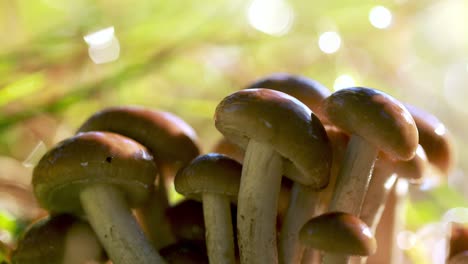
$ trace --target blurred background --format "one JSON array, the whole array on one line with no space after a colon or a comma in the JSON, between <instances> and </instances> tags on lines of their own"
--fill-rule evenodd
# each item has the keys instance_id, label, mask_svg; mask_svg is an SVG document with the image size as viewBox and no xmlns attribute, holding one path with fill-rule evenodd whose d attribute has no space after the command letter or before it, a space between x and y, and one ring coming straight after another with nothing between
<instances>
[{"instance_id":1,"label":"blurred background","mask_svg":"<svg viewBox=\"0 0 468 264\"><path fill-rule=\"evenodd\" d=\"M442 120L454 138L457 162L447 182L409 201L405 232L401 239L401 246L416 263L437 263L437 252L418 240L423 231L432 235L445 220L468 222L468 138L468 26L468 2L464 0L366 0L356 1L344 0L322 1L298 0L230 0L180 1L78 0L72 1L50 0L0 0L0 242L13 243L30 218L38 213L29 190L32 168L45 151L59 141L70 136L89 115L107 106L136 104L173 112L191 124L199 135L204 151L208 151L221 136L214 127L213 114L217 103L228 94L240 89L256 79L275 72L285 72L307 76L321 82L332 91L349 86L365 86L380 89L402 101L415 105L432 113Z\"/></svg>"}]
</instances>

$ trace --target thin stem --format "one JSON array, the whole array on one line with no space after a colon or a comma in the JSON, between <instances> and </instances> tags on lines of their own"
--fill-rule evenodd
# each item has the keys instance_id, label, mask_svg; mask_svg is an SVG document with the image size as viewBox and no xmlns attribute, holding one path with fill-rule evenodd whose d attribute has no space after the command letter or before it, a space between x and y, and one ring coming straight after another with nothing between
<instances>
[{"instance_id":1,"label":"thin stem","mask_svg":"<svg viewBox=\"0 0 468 264\"><path fill-rule=\"evenodd\" d=\"M352 135L351 139L350 139L342 165L337 178L335 190L329 209L331 211L340 211L350 213L354 215L359 215L371 176L374 164L377 154L377 148L366 141L362 138L356 135Z\"/></svg>"},{"instance_id":2,"label":"thin stem","mask_svg":"<svg viewBox=\"0 0 468 264\"><path fill-rule=\"evenodd\" d=\"M240 260L242 264L274 264L278 262L276 237L276 220L278 199L281 183L281 177L283 169L282 159L278 153L268 145L250 140L246 150L246 154L243 167L238 200L238 211L237 215L239 247L240 251Z\"/></svg>"},{"instance_id":3,"label":"thin stem","mask_svg":"<svg viewBox=\"0 0 468 264\"><path fill-rule=\"evenodd\" d=\"M283 223L279 238L279 262L283 264L293 264L300 263L300 261L304 251L304 245L299 240L299 231L308 220L314 216L318 193L304 185L298 183L294 183L291 191L290 202Z\"/></svg>"},{"instance_id":4,"label":"thin stem","mask_svg":"<svg viewBox=\"0 0 468 264\"><path fill-rule=\"evenodd\" d=\"M171 166L163 164L158 166L159 170L159 177L154 189L151 193L149 199L139 208L136 211L139 220L146 234L154 247L158 250L175 242L176 240L171 230L171 226L165 212L169 206L167 186L167 179L173 178L174 170Z\"/></svg>"},{"instance_id":5,"label":"thin stem","mask_svg":"<svg viewBox=\"0 0 468 264\"><path fill-rule=\"evenodd\" d=\"M116 188L112 186L102 185L94 185L88 187L81 192L80 197L82 205L90 223L114 264L145 264L150 263L154 264L165 263L163 260L144 235L133 216L129 207L124 199L124 195Z\"/></svg>"},{"instance_id":6,"label":"thin stem","mask_svg":"<svg viewBox=\"0 0 468 264\"><path fill-rule=\"evenodd\" d=\"M235 264L235 258L233 236L233 230L229 197L223 195L207 193L204 193L202 198L203 202L203 210L205 223L207 248L208 252L209 262L213 264Z\"/></svg>"},{"instance_id":7,"label":"thin stem","mask_svg":"<svg viewBox=\"0 0 468 264\"><path fill-rule=\"evenodd\" d=\"M374 234L376 229L376 228L385 207L385 203L387 199L389 193L393 187L397 179L397 175L390 172L375 173L378 171L376 169L372 178L369 184L369 186L362 208L361 212L360 217L371 229Z\"/></svg>"}]
</instances>

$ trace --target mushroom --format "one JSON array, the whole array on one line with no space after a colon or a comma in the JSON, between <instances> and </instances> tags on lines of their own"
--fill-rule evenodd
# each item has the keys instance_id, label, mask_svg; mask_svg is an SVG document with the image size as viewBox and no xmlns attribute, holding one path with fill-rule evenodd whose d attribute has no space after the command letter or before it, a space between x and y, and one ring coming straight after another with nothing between
<instances>
[{"instance_id":1,"label":"mushroom","mask_svg":"<svg viewBox=\"0 0 468 264\"><path fill-rule=\"evenodd\" d=\"M148 198L157 170L153 158L145 148L133 140L117 134L100 132L81 133L59 143L45 154L34 169L32 182L35 195L40 205L51 212L71 213L77 215L85 214L90 223L114 264L159 263L164 263L161 257L153 248L141 230L132 214L130 207L134 207L143 202Z\"/></svg>"},{"instance_id":2,"label":"mushroom","mask_svg":"<svg viewBox=\"0 0 468 264\"><path fill-rule=\"evenodd\" d=\"M196 134L192 128L180 118L170 113L153 110L141 107L131 106L125 106L123 107L110 107L96 113L83 123L78 131L82 132L89 131L107 131L117 133L133 139L146 147L151 152L154 157L159 169L159 182L157 185L157 191L152 192L151 197L142 207L137 210L138 217L149 238L157 249L175 242L175 239L170 232L170 225L165 217L164 211L168 206L167 189L173 182L173 178L180 167L186 165L199 154L198 140Z\"/></svg>"},{"instance_id":3,"label":"mushroom","mask_svg":"<svg viewBox=\"0 0 468 264\"><path fill-rule=\"evenodd\" d=\"M233 232L230 202L237 200L242 167L238 162L221 154L211 153L196 158L188 165L180 170L175 177L175 186L177 191L186 196L202 200L205 226L208 256L211 263L224 263L235 264L235 256L233 236Z\"/></svg>"},{"instance_id":4,"label":"mushroom","mask_svg":"<svg viewBox=\"0 0 468 264\"><path fill-rule=\"evenodd\" d=\"M11 260L12 264L28 264L32 263L41 264L81 264L90 261L104 261L104 252L94 232L86 222L67 214L48 216L37 221L29 227L19 240L16 248L12 253Z\"/></svg>"},{"instance_id":5,"label":"mushroom","mask_svg":"<svg viewBox=\"0 0 468 264\"><path fill-rule=\"evenodd\" d=\"M419 143L423 148L430 163L439 169L443 174L447 175L453 167L454 159L453 140L451 135L448 131L443 123L436 117L414 106L406 104L405 106L413 117L419 133Z\"/></svg>"},{"instance_id":6,"label":"mushroom","mask_svg":"<svg viewBox=\"0 0 468 264\"><path fill-rule=\"evenodd\" d=\"M334 196L329 207L329 211L344 211L355 215L359 215L371 176L373 166L379 150L385 153L394 159L405 160L411 159L415 154L418 142L418 133L414 121L409 113L399 101L384 93L374 89L357 87L338 90L324 101L322 107L323 112L328 121L351 135L343 163L337 178L337 183Z\"/></svg>"},{"instance_id":7,"label":"mushroom","mask_svg":"<svg viewBox=\"0 0 468 264\"><path fill-rule=\"evenodd\" d=\"M449 249L447 257L449 259L453 258L456 255L465 251L468 251L468 226L465 224L457 223L453 222L449 224L451 225L449 237Z\"/></svg>"},{"instance_id":8,"label":"mushroom","mask_svg":"<svg viewBox=\"0 0 468 264\"><path fill-rule=\"evenodd\" d=\"M316 114L318 113L321 102L331 94L330 90L320 83L312 79L302 76L294 75L286 73L275 73L255 81L246 88L244 89L263 88L275 90L285 93L294 97L303 103L308 107Z\"/></svg>"},{"instance_id":9,"label":"mushroom","mask_svg":"<svg viewBox=\"0 0 468 264\"><path fill-rule=\"evenodd\" d=\"M396 182L397 177L405 179L414 184L418 184L426 174L426 170L428 163L426 155L422 147L419 144L415 156L409 161L392 160L381 152L380 158L376 163L373 175L370 181L368 190L365 197L360 215L360 217L374 232L380 219L380 217L384 209L388 194Z\"/></svg>"},{"instance_id":10,"label":"mushroom","mask_svg":"<svg viewBox=\"0 0 468 264\"><path fill-rule=\"evenodd\" d=\"M329 163L328 152L323 153L317 150L328 149L323 145L328 145L328 141L323 140L326 135L323 127L320 122L311 112L309 108L296 99L281 92L265 89L250 89L236 92L223 99L216 109L215 124L218 130L229 140L246 150L239 192L237 220L241 263L277 263L275 222L282 174L312 189L320 189L327 185L328 181Z\"/></svg>"},{"instance_id":11,"label":"mushroom","mask_svg":"<svg viewBox=\"0 0 468 264\"><path fill-rule=\"evenodd\" d=\"M313 218L306 223L300 230L300 239L305 245L319 250L324 251L323 264L340 264L347 263L348 255L352 255L367 256L373 254L376 250L376 241L369 227L357 217L345 212L329 212Z\"/></svg>"},{"instance_id":12,"label":"mushroom","mask_svg":"<svg viewBox=\"0 0 468 264\"><path fill-rule=\"evenodd\" d=\"M216 144L213 148L212 151L213 153L217 153L226 155L232 158L237 161L237 162L242 163L244 158L244 150L242 149L237 145L229 141L224 137L222 137Z\"/></svg>"},{"instance_id":13,"label":"mushroom","mask_svg":"<svg viewBox=\"0 0 468 264\"><path fill-rule=\"evenodd\" d=\"M203 248L205 248L205 226L203 217L203 207L201 202L192 199L188 199L166 209L166 214L169 221L171 225L171 229L177 240L178 241L192 241Z\"/></svg>"}]
</instances>

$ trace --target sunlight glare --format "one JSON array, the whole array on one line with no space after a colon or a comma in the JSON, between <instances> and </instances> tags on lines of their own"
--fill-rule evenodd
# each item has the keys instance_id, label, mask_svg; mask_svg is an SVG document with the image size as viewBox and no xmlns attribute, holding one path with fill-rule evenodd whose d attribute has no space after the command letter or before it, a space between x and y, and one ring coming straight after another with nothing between
<instances>
[{"instance_id":1,"label":"sunlight glare","mask_svg":"<svg viewBox=\"0 0 468 264\"><path fill-rule=\"evenodd\" d=\"M247 16L249 24L254 28L264 33L275 36L280 36L288 33L292 26L294 18L294 12L291 6L284 0L253 0L249 6L247 12Z\"/></svg>"},{"instance_id":2,"label":"sunlight glare","mask_svg":"<svg viewBox=\"0 0 468 264\"><path fill-rule=\"evenodd\" d=\"M334 53L338 51L341 45L341 39L338 33L336 32L325 32L320 35L319 40L319 47L321 51L325 53L330 54Z\"/></svg>"},{"instance_id":3,"label":"sunlight glare","mask_svg":"<svg viewBox=\"0 0 468 264\"><path fill-rule=\"evenodd\" d=\"M377 6L373 8L372 8L369 14L369 20L372 25L373 26L379 29L383 29L387 28L391 25L392 21L392 14L389 9L386 8L382 6Z\"/></svg>"}]
</instances>

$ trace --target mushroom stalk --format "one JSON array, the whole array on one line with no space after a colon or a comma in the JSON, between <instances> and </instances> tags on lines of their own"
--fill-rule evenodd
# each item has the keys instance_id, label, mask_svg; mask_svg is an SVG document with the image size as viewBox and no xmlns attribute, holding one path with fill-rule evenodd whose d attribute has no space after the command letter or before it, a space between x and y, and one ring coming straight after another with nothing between
<instances>
[{"instance_id":1,"label":"mushroom stalk","mask_svg":"<svg viewBox=\"0 0 468 264\"><path fill-rule=\"evenodd\" d=\"M289 206L287 210L279 237L279 253L280 263L285 264L292 264L299 263L303 254L305 248L303 244L299 242L299 232L302 227L309 219L313 217L315 212L318 192L302 184L295 182L292 187Z\"/></svg>"},{"instance_id":2,"label":"mushroom stalk","mask_svg":"<svg viewBox=\"0 0 468 264\"><path fill-rule=\"evenodd\" d=\"M325 253L322 260L322 264L347 264L349 260L349 257L345 255L333 253Z\"/></svg>"},{"instance_id":3,"label":"mushroom stalk","mask_svg":"<svg viewBox=\"0 0 468 264\"><path fill-rule=\"evenodd\" d=\"M158 181L150 195L150 197L142 206L137 209L138 218L142 225L144 230L152 244L156 249L160 249L173 243L177 240L171 232L171 226L166 216L165 211L169 207L168 194L168 184L167 179L172 178L175 170L172 166L165 164L158 164L159 172L159 176Z\"/></svg>"},{"instance_id":4,"label":"mushroom stalk","mask_svg":"<svg viewBox=\"0 0 468 264\"><path fill-rule=\"evenodd\" d=\"M233 236L233 230L230 206L230 200L228 196L211 193L203 193L203 211L205 222L207 247L209 260L210 263L229 264L235 264L235 258Z\"/></svg>"},{"instance_id":5,"label":"mushroom stalk","mask_svg":"<svg viewBox=\"0 0 468 264\"><path fill-rule=\"evenodd\" d=\"M85 188L80 194L81 203L91 225L95 231L114 264L126 264L165 263L144 235L133 216L129 207L123 197L123 195L116 187L98 184Z\"/></svg>"},{"instance_id":6,"label":"mushroom stalk","mask_svg":"<svg viewBox=\"0 0 468 264\"><path fill-rule=\"evenodd\" d=\"M271 147L266 144L260 143L252 139L248 143L243 167L238 199L238 211L237 215L238 235L240 254L240 260L242 264L273 264L278 262L276 236L276 216L279 192L280 190L283 167L281 156Z\"/></svg>"},{"instance_id":7,"label":"mushroom stalk","mask_svg":"<svg viewBox=\"0 0 468 264\"><path fill-rule=\"evenodd\" d=\"M337 177L335 191L328 211L341 211L350 213L356 215L360 214L361 207L365 197L375 161L378 152L377 148L359 136L357 135L352 135L349 142L345 155L342 166Z\"/></svg>"},{"instance_id":8,"label":"mushroom stalk","mask_svg":"<svg viewBox=\"0 0 468 264\"><path fill-rule=\"evenodd\" d=\"M374 175L371 180L365 199L361 212L360 217L371 229L374 234L378 224L385 207L385 203L387 199L389 193L393 187L397 179L397 175L393 173L389 172L388 173L379 175Z\"/></svg>"}]
</instances>

